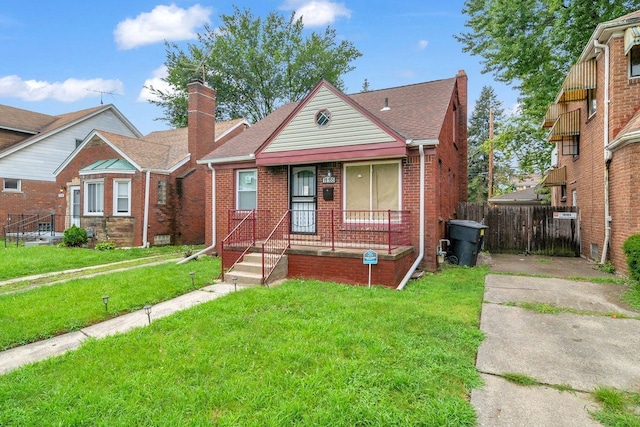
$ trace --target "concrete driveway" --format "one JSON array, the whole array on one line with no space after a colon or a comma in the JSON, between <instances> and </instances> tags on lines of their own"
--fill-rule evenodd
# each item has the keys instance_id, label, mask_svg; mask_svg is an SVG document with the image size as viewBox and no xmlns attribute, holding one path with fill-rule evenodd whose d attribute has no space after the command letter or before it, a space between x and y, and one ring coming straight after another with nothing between
<instances>
[{"instance_id":1,"label":"concrete driveway","mask_svg":"<svg viewBox=\"0 0 640 427\"><path fill-rule=\"evenodd\" d=\"M471 402L477 410L479 426L599 426L588 413L599 408L589 393L599 386L612 387L632 391L640 390L640 315L621 302L620 297L626 287L621 285L601 284L557 278L548 278L495 274L486 276L484 300L481 319L481 328L486 337L479 350L476 365L485 382L484 388L472 391ZM594 268L593 264L581 259L513 256L500 255L491 260L492 272L527 273L548 276L564 276L597 277L605 274ZM530 309L519 307L523 303L540 303L567 310L557 314L541 314ZM533 378L542 385L520 386L505 380L503 376L509 373L522 374ZM552 386L570 387L574 392L560 391Z\"/></svg>"}]
</instances>

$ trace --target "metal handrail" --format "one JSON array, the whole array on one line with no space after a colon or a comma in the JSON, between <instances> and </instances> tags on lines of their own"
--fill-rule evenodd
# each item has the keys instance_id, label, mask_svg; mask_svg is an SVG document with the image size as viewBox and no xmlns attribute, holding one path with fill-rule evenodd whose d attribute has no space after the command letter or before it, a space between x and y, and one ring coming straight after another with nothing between
<instances>
[{"instance_id":1,"label":"metal handrail","mask_svg":"<svg viewBox=\"0 0 640 427\"><path fill-rule=\"evenodd\" d=\"M225 280L224 258L225 250L225 244L232 240L232 238L241 233L247 228L248 223L251 227L251 235L250 244L247 245L243 251L235 260L231 266L227 270L227 272L233 269L255 243L255 210L251 210L221 242L221 259L222 263L221 274L223 281Z\"/></svg>"},{"instance_id":2,"label":"metal handrail","mask_svg":"<svg viewBox=\"0 0 640 427\"><path fill-rule=\"evenodd\" d=\"M269 278L284 255L286 251L290 246L290 223L289 219L291 210L287 210L270 234L262 244L262 284L267 285ZM274 237L285 237L277 234L276 233L281 230L284 223L286 239L282 238L279 240L274 239Z\"/></svg>"}]
</instances>

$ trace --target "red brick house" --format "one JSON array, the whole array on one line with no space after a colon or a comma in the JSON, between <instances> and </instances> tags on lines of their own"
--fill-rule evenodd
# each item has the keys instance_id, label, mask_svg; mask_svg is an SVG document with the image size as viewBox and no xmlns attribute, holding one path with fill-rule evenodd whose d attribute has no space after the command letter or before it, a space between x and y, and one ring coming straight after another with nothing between
<instances>
[{"instance_id":1,"label":"red brick house","mask_svg":"<svg viewBox=\"0 0 640 427\"><path fill-rule=\"evenodd\" d=\"M79 111L53 116L2 105L0 105L0 226L5 225L9 214L46 215L54 214L61 215L64 211L59 198L59 187L56 183L54 171L88 134L93 129L98 128L132 137L142 136L138 130L112 105L106 105Z\"/></svg>"},{"instance_id":2,"label":"red brick house","mask_svg":"<svg viewBox=\"0 0 640 427\"><path fill-rule=\"evenodd\" d=\"M60 200L64 206L67 220L65 227L75 224L87 229L95 236L97 242L110 241L120 246L140 246L174 244L200 244L204 242L205 187L203 182L207 175L206 166L197 165L195 160L243 131L248 124L244 119L215 123L215 92L199 82L189 84L188 128L152 132L142 138L94 129L55 171L56 183L65 196Z\"/></svg>"},{"instance_id":3,"label":"red brick house","mask_svg":"<svg viewBox=\"0 0 640 427\"><path fill-rule=\"evenodd\" d=\"M620 18L599 24L585 47L579 60L569 72L555 102L548 110L544 125L550 128L549 141L557 145L554 167L543 179L543 185L552 188L552 205L557 206L577 206L579 211L582 255L601 263L610 260L619 271L626 272L626 264L622 246L627 237L640 231L640 218L637 212L640 207L640 191L636 185L640 165L640 10Z\"/></svg>"},{"instance_id":4,"label":"red brick house","mask_svg":"<svg viewBox=\"0 0 640 427\"><path fill-rule=\"evenodd\" d=\"M206 242L222 254L225 270L237 263L256 264L245 259L250 252L259 265L250 265L260 282L268 281L280 254L286 253L288 265L284 273L289 277L303 277L351 283L368 283L368 266L364 265L363 252L372 248L378 255L378 263L372 267L371 283L402 287L418 264L431 271L436 269L436 248L440 239L444 237L446 221L455 217L457 202L466 199L467 180L467 76L462 70L454 78L346 95L324 80L319 82L302 101L283 106L244 132L197 161L209 167ZM237 265L233 276L241 274Z\"/></svg>"}]
</instances>

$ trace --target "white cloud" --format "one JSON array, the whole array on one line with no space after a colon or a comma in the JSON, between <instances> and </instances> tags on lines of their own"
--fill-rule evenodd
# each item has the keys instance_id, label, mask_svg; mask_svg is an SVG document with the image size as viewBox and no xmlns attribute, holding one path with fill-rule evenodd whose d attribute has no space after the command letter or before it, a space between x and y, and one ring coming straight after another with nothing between
<instances>
[{"instance_id":1,"label":"white cloud","mask_svg":"<svg viewBox=\"0 0 640 427\"><path fill-rule=\"evenodd\" d=\"M155 89L168 93L172 93L176 91L170 84L163 80L168 74L166 66L162 65L152 72L152 77L145 80L144 85L137 99L138 102L159 101L159 97L151 92L149 88L152 87Z\"/></svg>"},{"instance_id":2,"label":"white cloud","mask_svg":"<svg viewBox=\"0 0 640 427\"><path fill-rule=\"evenodd\" d=\"M415 72L412 70L404 69L402 70L398 70L395 72L395 76L402 79L413 79L415 76Z\"/></svg>"},{"instance_id":3,"label":"white cloud","mask_svg":"<svg viewBox=\"0 0 640 427\"><path fill-rule=\"evenodd\" d=\"M420 50L424 50L429 45L429 41L427 40L419 40L418 45L418 49Z\"/></svg>"},{"instance_id":4,"label":"white cloud","mask_svg":"<svg viewBox=\"0 0 640 427\"><path fill-rule=\"evenodd\" d=\"M347 9L344 4L325 0L287 0L281 8L285 10L295 10L295 19L302 17L304 25L310 27L317 27L332 24L337 18L342 17L350 18L351 14L351 10Z\"/></svg>"},{"instance_id":5,"label":"white cloud","mask_svg":"<svg viewBox=\"0 0 640 427\"><path fill-rule=\"evenodd\" d=\"M74 102L85 98L101 96L98 91L105 92L112 92L122 94L124 86L120 80L107 80L99 78L95 79L83 80L70 78L62 82L52 82L32 80L24 80L16 75L0 76L0 97L9 97L18 98L28 101L41 101L47 99L51 99L64 102Z\"/></svg>"},{"instance_id":6,"label":"white cloud","mask_svg":"<svg viewBox=\"0 0 640 427\"><path fill-rule=\"evenodd\" d=\"M197 36L195 29L211 22L209 17L212 12L212 8L201 6L197 4L188 9L183 9L173 4L168 6L164 5L156 6L151 12L139 14L135 19L126 19L118 24L114 32L114 37L118 48L126 50L145 45L161 42L166 40L175 41L193 39Z\"/></svg>"}]
</instances>

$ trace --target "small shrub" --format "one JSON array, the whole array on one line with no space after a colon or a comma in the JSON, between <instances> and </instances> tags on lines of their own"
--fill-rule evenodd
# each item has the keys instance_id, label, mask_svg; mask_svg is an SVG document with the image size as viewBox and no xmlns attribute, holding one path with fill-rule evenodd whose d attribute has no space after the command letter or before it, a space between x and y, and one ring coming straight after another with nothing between
<instances>
[{"instance_id":1,"label":"small shrub","mask_svg":"<svg viewBox=\"0 0 640 427\"><path fill-rule=\"evenodd\" d=\"M96 250L103 251L114 250L116 246L115 247L115 243L111 242L100 242L102 243L97 243L95 247Z\"/></svg>"},{"instance_id":2,"label":"small shrub","mask_svg":"<svg viewBox=\"0 0 640 427\"><path fill-rule=\"evenodd\" d=\"M598 268L602 271L606 273L613 274L615 273L615 266L609 261L607 261L607 262L603 264L599 264Z\"/></svg>"},{"instance_id":3,"label":"small shrub","mask_svg":"<svg viewBox=\"0 0 640 427\"><path fill-rule=\"evenodd\" d=\"M190 246L186 245L183 245L182 248L183 253L185 258L187 258L193 255L194 251L194 248Z\"/></svg>"},{"instance_id":4,"label":"small shrub","mask_svg":"<svg viewBox=\"0 0 640 427\"><path fill-rule=\"evenodd\" d=\"M623 250L626 255L627 260L627 264L629 268L629 273L631 278L636 281L640 281L640 234L636 234L631 236L624 242L623 246Z\"/></svg>"},{"instance_id":5,"label":"small shrub","mask_svg":"<svg viewBox=\"0 0 640 427\"><path fill-rule=\"evenodd\" d=\"M84 228L78 227L74 224L69 228L65 230L62 242L64 246L69 247L80 247L87 243L88 239L87 233Z\"/></svg>"}]
</instances>

